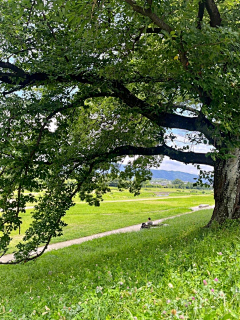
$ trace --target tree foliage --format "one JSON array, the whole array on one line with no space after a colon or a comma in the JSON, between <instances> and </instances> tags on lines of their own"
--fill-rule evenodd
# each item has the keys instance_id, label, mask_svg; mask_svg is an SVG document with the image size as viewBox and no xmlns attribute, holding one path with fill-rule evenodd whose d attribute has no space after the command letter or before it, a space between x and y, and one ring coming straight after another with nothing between
<instances>
[{"instance_id":1,"label":"tree foliage","mask_svg":"<svg viewBox=\"0 0 240 320\"><path fill-rule=\"evenodd\" d=\"M121 187L127 187L132 192L138 193L142 182L149 179L148 167L160 164L163 154L181 162L214 165L232 158L239 148L239 73L239 10L240 2L229 0L174 1L146 0L83 0L79 1L1 0L1 37L0 66L1 97L0 118L0 185L2 214L0 218L0 249L2 255L6 253L10 243L12 230L20 229L22 216L27 203L37 201L33 215L33 221L22 241L17 247L16 256L17 261L33 259L43 253L37 253L38 246L43 243L46 248L52 237L61 234L64 223L62 219L67 209L73 205L72 199L76 194L91 204L99 205L103 193L108 192L108 179L118 179ZM189 131L189 142L210 144L214 147L210 153L195 153L176 145L175 128ZM138 159L123 172L119 172L117 163L126 156L139 155ZM44 190L40 199L36 199L34 192Z\"/></svg>"}]
</instances>

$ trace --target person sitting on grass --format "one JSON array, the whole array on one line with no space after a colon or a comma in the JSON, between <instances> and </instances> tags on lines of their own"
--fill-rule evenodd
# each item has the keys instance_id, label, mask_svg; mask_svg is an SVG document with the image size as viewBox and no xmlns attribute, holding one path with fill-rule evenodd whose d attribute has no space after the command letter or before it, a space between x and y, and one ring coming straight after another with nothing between
<instances>
[{"instance_id":1,"label":"person sitting on grass","mask_svg":"<svg viewBox=\"0 0 240 320\"><path fill-rule=\"evenodd\" d=\"M150 217L148 219L147 225L149 226L153 226L153 223Z\"/></svg>"},{"instance_id":2,"label":"person sitting on grass","mask_svg":"<svg viewBox=\"0 0 240 320\"><path fill-rule=\"evenodd\" d=\"M146 223L142 223L142 224L140 229L154 227L160 226L157 224L153 224L153 223L150 217L149 217L147 222Z\"/></svg>"}]
</instances>

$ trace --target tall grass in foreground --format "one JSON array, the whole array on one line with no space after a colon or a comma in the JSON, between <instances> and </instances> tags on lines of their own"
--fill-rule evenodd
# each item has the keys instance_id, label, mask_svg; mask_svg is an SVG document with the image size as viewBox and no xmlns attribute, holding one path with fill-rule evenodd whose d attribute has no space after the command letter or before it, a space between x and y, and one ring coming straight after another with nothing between
<instances>
[{"instance_id":1,"label":"tall grass in foreground","mask_svg":"<svg viewBox=\"0 0 240 320\"><path fill-rule=\"evenodd\" d=\"M0 311L2 319L135 319L193 319L214 320L239 319L240 309L240 248L239 239L240 233L238 224L229 224L228 227L207 229L201 228L210 220L211 210L206 210L177 218L169 221L169 226L126 234L113 235L45 254L35 262L13 266L1 266L0 270L1 282L0 292L1 300Z\"/></svg>"}]
</instances>

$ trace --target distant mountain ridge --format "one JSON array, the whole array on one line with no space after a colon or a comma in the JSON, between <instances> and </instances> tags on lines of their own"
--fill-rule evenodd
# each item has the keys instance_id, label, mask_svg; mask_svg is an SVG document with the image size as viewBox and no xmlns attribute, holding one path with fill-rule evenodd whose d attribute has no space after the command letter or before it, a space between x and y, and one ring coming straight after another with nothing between
<instances>
[{"instance_id":1,"label":"distant mountain ridge","mask_svg":"<svg viewBox=\"0 0 240 320\"><path fill-rule=\"evenodd\" d=\"M179 171L173 171L161 170L151 169L152 175L152 179L164 179L172 181L176 179L179 179L183 181L192 182L192 183L197 181L195 180L198 179L198 175Z\"/></svg>"},{"instance_id":2,"label":"distant mountain ridge","mask_svg":"<svg viewBox=\"0 0 240 320\"><path fill-rule=\"evenodd\" d=\"M172 181L176 179L179 179L183 181L195 183L199 176L195 174L185 173L187 172L176 171L172 171L162 170L152 169L150 170L152 173L152 179L163 179L167 180ZM124 170L125 166L126 165L120 165L120 169L121 171Z\"/></svg>"}]
</instances>

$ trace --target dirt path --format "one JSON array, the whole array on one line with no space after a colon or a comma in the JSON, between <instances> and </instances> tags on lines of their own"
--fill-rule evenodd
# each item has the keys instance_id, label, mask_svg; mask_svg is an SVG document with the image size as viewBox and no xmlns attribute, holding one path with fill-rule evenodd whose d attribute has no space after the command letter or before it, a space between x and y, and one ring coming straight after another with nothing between
<instances>
[{"instance_id":1,"label":"dirt path","mask_svg":"<svg viewBox=\"0 0 240 320\"><path fill-rule=\"evenodd\" d=\"M55 250L70 246L76 244L80 244L84 242L98 238L100 238L113 234L132 232L135 232L140 230L140 228L141 224L131 226L122 228L101 233L76 239L70 240L49 245L45 252L52 251L50 250ZM157 220L154 220L153 223L156 224L162 223L167 220L172 219L201 210L214 208L214 206L204 205L199 205L201 206L193 207L191 209L192 211L185 213ZM14 257L13 254L9 254L0 258L0 263L3 262L7 262L13 260ZM41 252L41 251L43 247L39 247L37 252Z\"/></svg>"}]
</instances>

